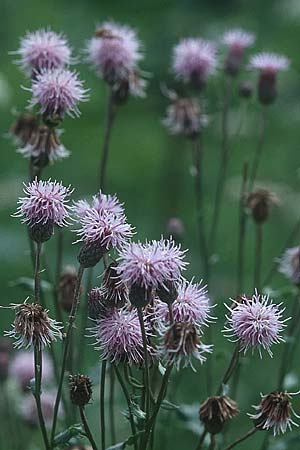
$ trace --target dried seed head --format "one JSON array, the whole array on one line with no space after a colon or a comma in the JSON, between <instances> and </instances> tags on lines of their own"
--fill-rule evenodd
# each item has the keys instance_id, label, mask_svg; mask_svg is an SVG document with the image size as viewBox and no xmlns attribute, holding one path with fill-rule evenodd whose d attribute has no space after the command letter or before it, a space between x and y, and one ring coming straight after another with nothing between
<instances>
[{"instance_id":1,"label":"dried seed head","mask_svg":"<svg viewBox=\"0 0 300 450\"><path fill-rule=\"evenodd\" d=\"M75 268L72 266L67 266L62 273L59 280L59 295L60 303L64 311L69 313L71 310L74 297L75 290L77 282L77 274Z\"/></svg>"},{"instance_id":2,"label":"dried seed head","mask_svg":"<svg viewBox=\"0 0 300 450\"><path fill-rule=\"evenodd\" d=\"M279 204L279 200L277 196L273 193L268 190L261 189L249 194L247 201L247 205L250 209L252 213L253 218L256 223L261 224L265 222L268 218L271 206Z\"/></svg>"},{"instance_id":3,"label":"dried seed head","mask_svg":"<svg viewBox=\"0 0 300 450\"><path fill-rule=\"evenodd\" d=\"M237 403L228 396L214 396L207 399L200 407L199 413L200 421L204 424L206 431L212 434L216 434L222 431L225 422L229 420L238 415L239 411Z\"/></svg>"},{"instance_id":4,"label":"dried seed head","mask_svg":"<svg viewBox=\"0 0 300 450\"><path fill-rule=\"evenodd\" d=\"M24 148L27 144L38 127L38 121L35 115L28 114L22 114L12 125L10 131L11 135L16 139L17 144Z\"/></svg>"},{"instance_id":5,"label":"dried seed head","mask_svg":"<svg viewBox=\"0 0 300 450\"><path fill-rule=\"evenodd\" d=\"M117 270L117 263L113 261L107 268L104 275L102 287L105 298L106 305L109 307L122 307L128 302L129 296L128 288L125 283L120 280L119 274Z\"/></svg>"},{"instance_id":6,"label":"dried seed head","mask_svg":"<svg viewBox=\"0 0 300 450\"><path fill-rule=\"evenodd\" d=\"M48 311L38 304L32 303L22 303L24 304L12 305L12 307L15 311L15 320L13 325L13 329L5 334L16 339L14 347L19 348L27 348L31 346L41 349L44 347L49 345L58 338L62 338L61 330L62 326L57 322L48 316Z\"/></svg>"},{"instance_id":7,"label":"dried seed head","mask_svg":"<svg viewBox=\"0 0 300 450\"><path fill-rule=\"evenodd\" d=\"M88 404L92 396L92 383L89 377L84 375L69 375L70 398L72 403L80 407L83 407Z\"/></svg>"},{"instance_id":8,"label":"dried seed head","mask_svg":"<svg viewBox=\"0 0 300 450\"><path fill-rule=\"evenodd\" d=\"M276 391L266 395L262 395L262 399L259 405L255 407L257 413L248 415L252 418L257 429L264 430L272 429L274 435L281 433L285 433L287 429L291 430L291 425L299 426L291 419L292 412L297 417L298 417L293 410L291 402L291 396L293 395L286 392L282 392Z\"/></svg>"}]
</instances>

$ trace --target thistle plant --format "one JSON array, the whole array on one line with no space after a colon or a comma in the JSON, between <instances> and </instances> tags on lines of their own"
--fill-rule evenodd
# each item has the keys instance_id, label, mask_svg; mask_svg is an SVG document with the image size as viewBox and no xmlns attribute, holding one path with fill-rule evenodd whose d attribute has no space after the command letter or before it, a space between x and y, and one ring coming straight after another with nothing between
<instances>
[{"instance_id":1,"label":"thistle plant","mask_svg":"<svg viewBox=\"0 0 300 450\"><path fill-rule=\"evenodd\" d=\"M39 429L38 447L46 450L84 448L89 445L95 450L123 449L131 445L136 450L150 450L173 447L172 430L165 409L183 419L187 405L175 403L175 389L183 379L188 386L191 371L201 389L192 393L198 408L191 429L198 429L191 449L231 449L255 435L264 434L263 449L268 447L271 434L295 433L299 417L298 392L288 393L288 381L300 333L300 251L298 243L291 242L277 259L278 271L284 276L289 287L281 290L265 285L263 274L266 264L273 262L265 250L268 234L264 230L273 223L272 205L280 206L277 195L256 182L266 136L266 112L280 95L277 74L289 68L289 59L279 54L262 52L248 57L256 38L254 34L239 28L226 31L219 44L199 36L183 38L173 47L171 59L172 87L166 87L161 79L162 92L169 102L163 122L172 139L176 136L187 142L191 156L195 203L187 202L190 215L197 218L196 237L175 212L165 232L145 238L143 227L131 225L131 211L123 201L124 192L109 193L108 159L113 166L113 158L109 158L116 114L131 96L144 97L146 83L139 65L144 57L143 47L133 28L111 21L100 24L86 45L84 59L108 87L107 114L97 184L91 197L81 198L66 182L43 178L45 167L72 155L61 142L59 128L67 115L76 120L80 128L80 105L92 96L78 72L69 67L78 63L65 36L48 28L28 33L21 39L16 61L27 79L28 110L19 115L10 129L19 153L29 160L29 181L24 182L24 196L20 196L16 213L28 235L32 259L30 293L26 300L15 299L7 307L13 316L11 329L5 332L15 350L14 356L7 341L0 341L0 386L8 400L14 383L19 396L13 399L14 407L21 405L17 418L21 431L28 426ZM235 157L230 129L232 101L249 101L252 95L252 85L240 79L241 74L258 71L257 102L264 115L256 150L245 158L239 199L238 267L227 268L238 275L230 287L232 296L229 300L216 296L216 285L226 288L224 280L218 280L214 264L218 251L218 234L225 208L224 193L231 161ZM274 370L268 377L270 388L251 413L251 401L259 401L259 392L251 392L251 383L242 365L257 365L257 377L260 383L260 363L265 354L273 358ZM215 156L214 192L206 192L208 138L213 113L221 120L219 161ZM213 92L222 108L214 113L211 107L211 93L219 79L223 84L223 93ZM246 259L248 255L254 271L253 284L244 287ZM248 431L240 434L237 416L248 413ZM251 255L246 252L246 238L253 233L255 228L255 248ZM218 325L228 340L231 354L222 351ZM128 421L129 429L121 426L117 419L120 412ZM167 446L162 445L162 429L171 436ZM70 262L72 236L78 256ZM235 241L235 233L229 229L230 246ZM194 269L193 253L201 263ZM241 397L237 387L249 389ZM192 253L185 247L187 234ZM120 397L127 407L120 409ZM145 210L148 221L153 215ZM53 248L54 234L58 244ZM286 297L293 301L292 309Z\"/></svg>"}]
</instances>

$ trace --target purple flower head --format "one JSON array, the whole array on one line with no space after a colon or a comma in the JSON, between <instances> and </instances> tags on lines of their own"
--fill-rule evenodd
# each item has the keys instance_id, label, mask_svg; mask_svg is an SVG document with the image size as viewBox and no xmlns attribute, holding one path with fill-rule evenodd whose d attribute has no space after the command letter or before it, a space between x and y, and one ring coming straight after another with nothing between
<instances>
[{"instance_id":1,"label":"purple flower head","mask_svg":"<svg viewBox=\"0 0 300 450\"><path fill-rule=\"evenodd\" d=\"M100 245L108 250L112 247L119 247L127 242L127 240L131 238L133 234L133 230L130 224L128 224L125 215L122 214L116 215L112 213L103 211L99 211L92 207L91 209L87 210L84 216L80 219L81 227L77 232L80 237L79 241L91 244L96 243Z\"/></svg>"},{"instance_id":2,"label":"purple flower head","mask_svg":"<svg viewBox=\"0 0 300 450\"><path fill-rule=\"evenodd\" d=\"M272 357L271 345L285 340L279 335L284 330L286 319L282 321L282 316L284 309L280 309L281 304L277 305L269 301L269 296L258 294L256 289L252 297L241 296L240 302L233 300L233 305L230 307L226 305L230 313L227 317L228 323L224 330L228 337L234 337L236 341L239 341L241 350L245 353L250 348L254 349L257 348L261 358L262 356L261 351L262 347Z\"/></svg>"},{"instance_id":3,"label":"purple flower head","mask_svg":"<svg viewBox=\"0 0 300 450\"><path fill-rule=\"evenodd\" d=\"M25 184L24 192L26 196L20 198L18 202L19 206L17 212L15 213L15 217L21 217L23 223L27 223L28 225L39 224L45 224L49 222L53 223L59 226L64 226L68 224L67 220L69 216L69 211L70 207L67 204L69 195L73 192L69 187L65 187L60 183L51 180L45 181L38 181L37 179L27 185Z\"/></svg>"},{"instance_id":4,"label":"purple flower head","mask_svg":"<svg viewBox=\"0 0 300 450\"><path fill-rule=\"evenodd\" d=\"M251 69L256 69L263 73L276 75L277 72L289 69L290 61L284 56L279 54L273 53L263 52L258 54L253 55L250 61L250 65L249 65Z\"/></svg>"},{"instance_id":5,"label":"purple flower head","mask_svg":"<svg viewBox=\"0 0 300 450\"><path fill-rule=\"evenodd\" d=\"M15 355L10 364L9 369L9 373L11 377L17 381L23 391L29 387L30 380L35 377L34 364L34 356L33 352L29 351L18 351ZM43 352L43 369L42 376L43 384L51 382L53 378L53 366L52 362L47 353Z\"/></svg>"},{"instance_id":6,"label":"purple flower head","mask_svg":"<svg viewBox=\"0 0 300 450\"><path fill-rule=\"evenodd\" d=\"M210 317L209 315L211 307L210 300L207 294L206 286L202 286L202 282L198 283L189 282L186 280L181 280L177 287L178 295L176 300L172 303L172 307L174 319L175 322L188 322L200 327L210 321ZM156 315L159 323L170 324L169 310L168 305L158 300L156 307Z\"/></svg>"},{"instance_id":7,"label":"purple flower head","mask_svg":"<svg viewBox=\"0 0 300 450\"><path fill-rule=\"evenodd\" d=\"M175 322L169 327L161 327L160 331L160 335L162 339L162 343L159 347L159 352L166 364L174 364L178 371L182 367L186 367L190 366L195 371L192 360L194 358L202 364L206 361L206 353L212 353L212 346L203 344L200 339L199 332L194 324L186 322Z\"/></svg>"},{"instance_id":8,"label":"purple flower head","mask_svg":"<svg viewBox=\"0 0 300 450\"><path fill-rule=\"evenodd\" d=\"M17 62L25 72L30 75L34 72L40 72L45 69L52 69L61 68L71 63L71 50L65 37L60 33L56 33L48 29L43 29L33 32L29 32L20 40L20 48L15 52L20 58Z\"/></svg>"},{"instance_id":9,"label":"purple flower head","mask_svg":"<svg viewBox=\"0 0 300 450\"><path fill-rule=\"evenodd\" d=\"M159 241L154 240L143 244L139 242L137 243L130 243L124 246L120 251L118 270L121 280L129 286L136 285L149 289L163 285L166 280L175 281L179 280L181 276L181 272L185 267L187 263L183 261L186 252L181 250L180 246L175 244L173 240L161 240Z\"/></svg>"},{"instance_id":10,"label":"purple flower head","mask_svg":"<svg viewBox=\"0 0 300 450\"><path fill-rule=\"evenodd\" d=\"M51 117L56 116L63 117L65 113L69 114L71 117L78 116L80 114L77 103L87 100L87 90L83 89L83 84L76 72L58 68L60 69L49 70L45 70L40 73L33 82L30 90L32 93L32 99L30 103L30 108L36 105L40 105L40 112Z\"/></svg>"},{"instance_id":11,"label":"purple flower head","mask_svg":"<svg viewBox=\"0 0 300 450\"><path fill-rule=\"evenodd\" d=\"M225 45L231 49L238 49L236 48L243 50L253 45L255 41L255 35L246 31L242 29L233 29L226 32L223 37L223 41Z\"/></svg>"},{"instance_id":12,"label":"purple flower head","mask_svg":"<svg viewBox=\"0 0 300 450\"><path fill-rule=\"evenodd\" d=\"M124 214L124 208L122 202L121 204L116 195L111 195L102 193L101 189L97 194L93 196L91 205L87 200L81 200L74 202L73 210L76 217L79 221L84 217L85 217L87 212L91 211L91 209L95 209L100 213L104 212L105 213L111 213L115 215L120 215Z\"/></svg>"},{"instance_id":13,"label":"purple flower head","mask_svg":"<svg viewBox=\"0 0 300 450\"><path fill-rule=\"evenodd\" d=\"M105 22L97 29L96 34L89 42L87 48L88 60L97 70L104 80L111 84L117 84L125 78L127 79L128 75L133 73L137 65L138 61L142 59L142 55L140 49L140 43L134 30L129 27L112 22Z\"/></svg>"},{"instance_id":14,"label":"purple flower head","mask_svg":"<svg viewBox=\"0 0 300 450\"><path fill-rule=\"evenodd\" d=\"M200 87L207 81L208 77L216 71L217 63L217 59L216 48L213 43L199 38L189 38L187 39L183 39L174 47L173 54L172 69L177 78L186 83L194 83Z\"/></svg>"},{"instance_id":15,"label":"purple flower head","mask_svg":"<svg viewBox=\"0 0 300 450\"><path fill-rule=\"evenodd\" d=\"M141 365L144 359L143 352L143 344L141 330L137 312L136 310L129 310L125 308L113 309L108 312L106 316L97 320L95 327L91 329L91 336L96 338L96 349L101 351L101 359L108 360L113 363L117 362L125 361L131 364L136 364ZM145 320L145 328L147 333L149 333L149 325L147 320ZM151 347L149 346L149 353L151 353Z\"/></svg>"},{"instance_id":16,"label":"purple flower head","mask_svg":"<svg viewBox=\"0 0 300 450\"><path fill-rule=\"evenodd\" d=\"M279 261L279 272L284 275L294 283L298 284L300 280L300 246L295 247L286 249L283 255Z\"/></svg>"}]
</instances>

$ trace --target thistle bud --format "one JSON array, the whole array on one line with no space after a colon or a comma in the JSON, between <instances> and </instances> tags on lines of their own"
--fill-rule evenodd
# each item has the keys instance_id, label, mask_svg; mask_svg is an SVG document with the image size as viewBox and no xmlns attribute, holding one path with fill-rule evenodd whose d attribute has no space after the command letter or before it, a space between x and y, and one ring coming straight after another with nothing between
<instances>
[{"instance_id":1,"label":"thistle bud","mask_svg":"<svg viewBox=\"0 0 300 450\"><path fill-rule=\"evenodd\" d=\"M253 85L248 81L244 81L240 83L239 88L239 94L241 98L247 99L251 98L253 94Z\"/></svg>"},{"instance_id":2,"label":"thistle bud","mask_svg":"<svg viewBox=\"0 0 300 450\"><path fill-rule=\"evenodd\" d=\"M103 280L102 288L104 297L105 297L105 302L108 307L118 307L118 308L122 307L127 303L129 294L128 289L126 285L120 278L117 267L117 263L113 261L107 268L104 275Z\"/></svg>"},{"instance_id":3,"label":"thistle bud","mask_svg":"<svg viewBox=\"0 0 300 450\"><path fill-rule=\"evenodd\" d=\"M70 398L73 404L78 406L82 408L83 407L88 404L92 396L92 383L89 377L84 375L70 375L69 380L70 394Z\"/></svg>"},{"instance_id":4,"label":"thistle bud","mask_svg":"<svg viewBox=\"0 0 300 450\"><path fill-rule=\"evenodd\" d=\"M98 319L103 316L107 312L107 308L105 302L105 298L104 294L103 289L102 289L98 287L94 287L88 294L88 308L89 316L93 319Z\"/></svg>"},{"instance_id":5,"label":"thistle bud","mask_svg":"<svg viewBox=\"0 0 300 450\"><path fill-rule=\"evenodd\" d=\"M279 203L279 200L276 195L266 190L261 189L249 194L247 201L247 206L251 209L253 219L257 224L261 224L265 222L268 218L271 206Z\"/></svg>"},{"instance_id":6,"label":"thistle bud","mask_svg":"<svg viewBox=\"0 0 300 450\"><path fill-rule=\"evenodd\" d=\"M72 266L67 266L64 270L60 277L58 289L59 289L59 295L60 303L64 311L68 313L71 311L74 297L75 290L77 283L77 274L75 268Z\"/></svg>"},{"instance_id":7,"label":"thistle bud","mask_svg":"<svg viewBox=\"0 0 300 450\"><path fill-rule=\"evenodd\" d=\"M106 245L105 247L101 241L98 242L96 241L94 242L85 242L81 248L77 257L78 261L82 267L86 268L93 267L98 263L107 252L107 250Z\"/></svg>"},{"instance_id":8,"label":"thistle bud","mask_svg":"<svg viewBox=\"0 0 300 450\"><path fill-rule=\"evenodd\" d=\"M209 398L200 406L199 415L200 420L204 425L206 431L212 434L216 434L221 432L226 421L231 419L236 416L239 412L237 403L233 400L227 396L214 396Z\"/></svg>"},{"instance_id":9,"label":"thistle bud","mask_svg":"<svg viewBox=\"0 0 300 450\"><path fill-rule=\"evenodd\" d=\"M156 292L158 296L161 301L168 304L172 304L177 298L178 297L178 293L176 285L173 281L169 280L167 280L164 284L159 286L156 291Z\"/></svg>"},{"instance_id":10,"label":"thistle bud","mask_svg":"<svg viewBox=\"0 0 300 450\"><path fill-rule=\"evenodd\" d=\"M48 222L42 223L34 223L28 226L29 234L30 238L36 242L39 243L45 242L49 240L52 236L54 233L54 222L51 220L46 221Z\"/></svg>"},{"instance_id":11,"label":"thistle bud","mask_svg":"<svg viewBox=\"0 0 300 450\"><path fill-rule=\"evenodd\" d=\"M148 305L151 301L153 297L152 289L148 288L146 288L137 284L133 284L130 289L129 294L129 298L130 302L134 307L138 308L142 308Z\"/></svg>"}]
</instances>

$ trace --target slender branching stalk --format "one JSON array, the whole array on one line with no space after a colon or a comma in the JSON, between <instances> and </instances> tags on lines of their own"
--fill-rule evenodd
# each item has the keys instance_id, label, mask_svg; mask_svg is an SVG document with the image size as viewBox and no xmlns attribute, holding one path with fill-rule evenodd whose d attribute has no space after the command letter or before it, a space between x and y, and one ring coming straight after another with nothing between
<instances>
[{"instance_id":1,"label":"slender branching stalk","mask_svg":"<svg viewBox=\"0 0 300 450\"><path fill-rule=\"evenodd\" d=\"M253 189L256 179L258 170L262 155L265 141L266 125L266 116L267 110L265 106L261 106L261 127L259 136L258 143L254 157L250 173L249 184L249 191L250 193Z\"/></svg>"},{"instance_id":2,"label":"slender branching stalk","mask_svg":"<svg viewBox=\"0 0 300 450\"><path fill-rule=\"evenodd\" d=\"M241 294L244 284L244 273L245 251L246 224L247 218L245 208L246 189L248 176L248 163L244 164L243 173L242 184L240 193L239 208L239 222L238 243L237 266L237 295Z\"/></svg>"},{"instance_id":3,"label":"slender branching stalk","mask_svg":"<svg viewBox=\"0 0 300 450\"><path fill-rule=\"evenodd\" d=\"M111 363L110 365L109 376L109 417L110 427L111 439L111 443L113 446L116 442L116 437L115 416L114 410L115 394L115 376L114 367Z\"/></svg>"},{"instance_id":4,"label":"slender branching stalk","mask_svg":"<svg viewBox=\"0 0 300 450\"><path fill-rule=\"evenodd\" d=\"M100 419L101 441L101 450L105 450L106 446L106 437L105 416L105 390L106 372L107 362L103 359L101 364L100 379Z\"/></svg>"},{"instance_id":5,"label":"slender branching stalk","mask_svg":"<svg viewBox=\"0 0 300 450\"><path fill-rule=\"evenodd\" d=\"M108 159L109 147L112 129L115 118L116 112L116 106L114 100L114 95L113 90L114 89L110 88L107 107L107 113L106 126L104 140L102 150L102 155L100 164L99 187L102 191L105 187L105 181L106 171Z\"/></svg>"},{"instance_id":6,"label":"slender branching stalk","mask_svg":"<svg viewBox=\"0 0 300 450\"><path fill-rule=\"evenodd\" d=\"M35 380L34 395L36 403L38 419L42 434L45 448L46 450L50 450L50 446L47 433L45 422L42 409L41 398L41 390L42 368L42 350L36 346L34 349L34 358Z\"/></svg>"},{"instance_id":7,"label":"slender branching stalk","mask_svg":"<svg viewBox=\"0 0 300 450\"><path fill-rule=\"evenodd\" d=\"M231 359L223 377L217 390L217 394L215 395L219 395L221 394L223 390L223 386L227 384L231 377L239 361L240 346L239 343L237 343L233 352Z\"/></svg>"},{"instance_id":8,"label":"slender branching stalk","mask_svg":"<svg viewBox=\"0 0 300 450\"><path fill-rule=\"evenodd\" d=\"M259 292L261 288L261 275L262 257L262 253L263 231L263 225L259 223L255 225L255 232L256 230L255 237L255 253L254 274L254 286Z\"/></svg>"},{"instance_id":9,"label":"slender branching stalk","mask_svg":"<svg viewBox=\"0 0 300 450\"><path fill-rule=\"evenodd\" d=\"M146 334L142 308L137 308L137 310L140 326L142 337L143 343L144 365L144 380L145 402L145 409L146 417L145 421L147 425L149 420L150 408L150 385L149 368L148 345L147 338Z\"/></svg>"},{"instance_id":10,"label":"slender branching stalk","mask_svg":"<svg viewBox=\"0 0 300 450\"><path fill-rule=\"evenodd\" d=\"M94 439L89 426L87 420L85 413L84 407L79 407L80 415L83 426L87 437L93 449L94 450L98 450L97 446Z\"/></svg>"},{"instance_id":11,"label":"slender branching stalk","mask_svg":"<svg viewBox=\"0 0 300 450\"><path fill-rule=\"evenodd\" d=\"M250 437L256 432L257 432L257 428L253 427L255 428L252 428L245 434L236 440L225 448L224 450L229 450L233 448L237 445Z\"/></svg>"}]
</instances>

